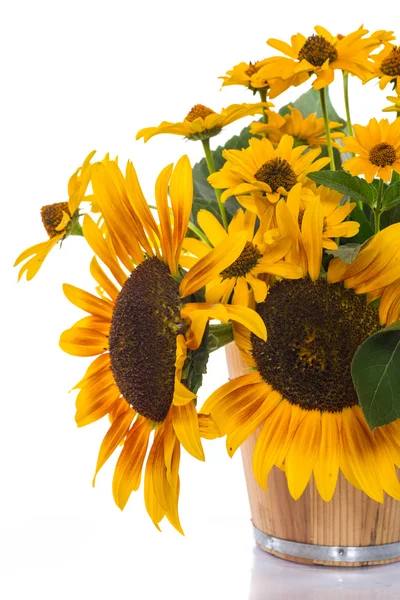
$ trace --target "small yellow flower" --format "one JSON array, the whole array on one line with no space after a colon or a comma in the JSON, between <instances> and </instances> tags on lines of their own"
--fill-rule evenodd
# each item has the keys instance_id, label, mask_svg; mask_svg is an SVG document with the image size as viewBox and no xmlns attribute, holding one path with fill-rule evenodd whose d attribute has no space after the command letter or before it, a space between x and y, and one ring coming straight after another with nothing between
<instances>
[{"instance_id":1,"label":"small yellow flower","mask_svg":"<svg viewBox=\"0 0 400 600\"><path fill-rule=\"evenodd\" d=\"M266 136L276 146L284 134L292 135L295 139L295 145L305 144L311 147L319 147L327 144L323 118L317 118L316 113L311 114L304 118L299 110L290 106L290 113L283 116L273 111L267 111L268 123L263 123L259 121L252 123L250 127L250 133L254 135ZM344 137L345 133L333 130L343 127L340 122L329 122L329 126L332 139L338 139ZM341 147L333 141L333 145L338 148Z\"/></svg>"},{"instance_id":2,"label":"small yellow flower","mask_svg":"<svg viewBox=\"0 0 400 600\"><path fill-rule=\"evenodd\" d=\"M400 174L400 117L390 124L386 118L378 121L374 117L367 126L355 125L354 130L355 136L350 136L343 139L344 145L343 152L351 152L357 155L343 163L343 168L348 171L353 175L364 175L367 182L371 183L376 176L386 182L390 182L392 171Z\"/></svg>"},{"instance_id":3,"label":"small yellow flower","mask_svg":"<svg viewBox=\"0 0 400 600\"><path fill-rule=\"evenodd\" d=\"M200 104L196 104L190 111L182 122L172 123L164 121L157 127L150 127L142 129L136 134L136 139L143 137L145 142L155 135L165 133L180 135L192 140L205 140L210 138L219 134L223 127L243 117L258 114L262 114L265 109L273 105L268 102L261 102L252 104L237 104L231 105L221 111L221 113L216 113L211 109Z\"/></svg>"},{"instance_id":4,"label":"small yellow flower","mask_svg":"<svg viewBox=\"0 0 400 600\"><path fill-rule=\"evenodd\" d=\"M312 35L307 38L300 33L291 37L291 45L276 39L269 39L267 43L272 47L284 53L286 57L277 56L270 58L267 62L259 71L259 76L268 79L279 77L286 79L302 73L309 75L315 74L316 78L313 83L313 89L320 89L330 84L334 79L334 70L339 69L357 76L364 82L371 70L368 58L370 52L379 46L386 37L385 32L379 31L366 38L367 30L362 27L350 34L333 36L328 30L320 26L315 27L316 34Z\"/></svg>"},{"instance_id":5,"label":"small yellow flower","mask_svg":"<svg viewBox=\"0 0 400 600\"><path fill-rule=\"evenodd\" d=\"M246 63L242 62L235 66L224 75L226 76L220 77L223 81L222 86L235 85L241 85L246 87L255 93L258 91L265 91L270 98L275 98L291 86L297 86L304 82L309 76L297 75L286 80L279 78L267 80L259 76L258 71L266 64L267 59L259 61Z\"/></svg>"},{"instance_id":6,"label":"small yellow flower","mask_svg":"<svg viewBox=\"0 0 400 600\"><path fill-rule=\"evenodd\" d=\"M249 194L257 196L259 202L266 208L272 203L276 203L282 195L286 196L291 189L299 182L303 182L306 176L310 172L319 170L329 162L329 158L314 159L321 153L319 148L309 150L307 146L299 146L294 148L294 137L284 134L276 149L267 138L260 139L250 138L249 147L241 150L224 150L223 155L226 160L221 170L209 176L208 180L212 186L218 189L225 189L221 198L224 203L230 196L237 196L240 203L253 212L261 212L256 198L248 197Z\"/></svg>"},{"instance_id":7,"label":"small yellow flower","mask_svg":"<svg viewBox=\"0 0 400 600\"><path fill-rule=\"evenodd\" d=\"M387 43L379 54L371 57L374 62L374 67L373 74L367 79L379 78L379 87L383 90L389 83L393 83L393 88L399 96L400 92L400 46L394 46L393 44Z\"/></svg>"},{"instance_id":8,"label":"small yellow flower","mask_svg":"<svg viewBox=\"0 0 400 600\"><path fill-rule=\"evenodd\" d=\"M30 247L20 254L16 260L14 266L26 261L19 272L18 279L20 280L23 274L26 273L26 279L31 280L37 273L46 257L54 246L70 234L78 222L78 209L80 204L84 199L85 193L90 180L90 174L91 168L90 161L95 153L95 150L88 155L83 163L70 178L68 185L68 194L69 198L68 202L61 202L43 206L41 210L41 216L43 225L49 237L47 241L36 244Z\"/></svg>"},{"instance_id":9,"label":"small yellow flower","mask_svg":"<svg viewBox=\"0 0 400 600\"><path fill-rule=\"evenodd\" d=\"M388 96L387 99L388 100L393 104L383 109L383 112L395 112L399 113L400 111L400 95L398 96Z\"/></svg>"},{"instance_id":10,"label":"small yellow flower","mask_svg":"<svg viewBox=\"0 0 400 600\"><path fill-rule=\"evenodd\" d=\"M199 288L199 284L206 285L206 301L213 303L219 302L226 303L231 300L233 305L254 307L254 302L263 302L267 294L267 283L261 278L266 274L281 276L289 279L302 277L301 268L283 261L291 246L291 238L283 237L267 245L264 235L272 223L273 211L265 213L255 233L256 214L239 209L234 216L226 232L213 213L201 209L197 215L198 222L212 246L193 238L185 238L182 247L192 255L182 255L181 264L186 267L191 267L189 274L182 280L181 289L184 296Z\"/></svg>"}]
</instances>

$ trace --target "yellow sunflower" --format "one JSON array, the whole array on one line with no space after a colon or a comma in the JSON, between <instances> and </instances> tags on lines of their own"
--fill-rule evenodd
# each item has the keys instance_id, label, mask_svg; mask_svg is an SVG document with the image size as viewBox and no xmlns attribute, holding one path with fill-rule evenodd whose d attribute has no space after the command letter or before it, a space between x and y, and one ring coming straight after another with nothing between
<instances>
[{"instance_id":1,"label":"yellow sunflower","mask_svg":"<svg viewBox=\"0 0 400 600\"><path fill-rule=\"evenodd\" d=\"M311 195L303 194L301 198L301 206L298 218L299 223L302 219L303 212L308 203L313 201L316 195L320 198L320 203L322 211L323 222L322 239L322 248L334 250L339 247L333 238L337 238L346 237L351 238L358 234L360 225L357 221L352 221L346 220L357 204L354 202L346 202L341 204L344 195L321 185L317 186L313 181L306 186L310 189Z\"/></svg>"},{"instance_id":2,"label":"yellow sunflower","mask_svg":"<svg viewBox=\"0 0 400 600\"><path fill-rule=\"evenodd\" d=\"M94 165L92 172L93 193L106 225L107 237L88 215L84 216L83 230L85 238L95 253L91 266L91 272L99 287L95 295L71 285L64 285L65 296L74 304L90 314L61 334L60 345L65 352L77 356L96 356L83 378L75 387L80 390L76 400L76 419L78 426L85 426L109 414L111 425L104 438L100 448L95 475L116 449L122 445L113 476L113 494L116 504L123 510L131 493L139 487L150 437L154 434L146 464L144 480L144 497L147 511L156 527L165 516L178 531L182 531L178 514L180 445L198 460L205 460L200 437L213 438L219 433L208 418L198 416L194 403L195 393L187 387L183 373L202 340L209 317L224 321L235 320L266 338L265 327L258 315L251 309L204 303L185 303L179 293L179 258L191 211L193 191L192 172L188 158L184 155L175 166L169 165L160 174L156 183L156 201L160 223L156 223L143 195L133 165L128 163L125 178L115 161ZM95 256L103 262L114 281L106 273Z\"/></svg>"},{"instance_id":3,"label":"yellow sunflower","mask_svg":"<svg viewBox=\"0 0 400 600\"><path fill-rule=\"evenodd\" d=\"M235 104L231 105L217 113L207 107L197 103L190 111L182 122L172 123L164 121L157 127L150 127L142 129L136 134L136 139L143 138L146 143L154 135L166 133L180 135L192 140L206 140L219 134L222 128L237 120L250 115L263 114L264 109L273 105L267 102L261 102L252 104Z\"/></svg>"},{"instance_id":4,"label":"yellow sunflower","mask_svg":"<svg viewBox=\"0 0 400 600\"><path fill-rule=\"evenodd\" d=\"M78 221L79 211L78 213L79 206L84 198L87 187L90 180L90 161L95 153L95 150L88 155L83 163L70 178L68 184L68 202L61 202L43 206L41 209L41 217L43 225L49 238L47 241L36 244L30 247L20 254L13 265L18 266L21 262L26 261L20 270L18 276L19 281L25 272L26 274L26 279L31 280L37 273L46 257L54 246L69 235L73 233L75 228L80 229Z\"/></svg>"},{"instance_id":5,"label":"yellow sunflower","mask_svg":"<svg viewBox=\"0 0 400 600\"><path fill-rule=\"evenodd\" d=\"M253 471L260 486L266 488L268 475L274 464L285 471L289 490L294 500L300 497L313 475L319 494L327 503L332 498L340 469L351 484L378 502L383 502L385 492L400 501L400 486L394 465L400 466L400 419L377 429L372 434L363 415L351 377L351 361L359 345L369 336L400 316L399 245L400 223L381 231L359 254L351 266L335 259L330 263L326 279L279 280L271 287L265 302L256 307L264 321L269 334L266 343L249 334L245 344L242 336L237 340L249 366L257 369L224 385L207 400L201 412L211 416L227 439L227 450L231 456L248 437L260 429L253 456ZM308 245L313 243L312 229L318 225L318 217L315 213L310 220ZM373 298L382 298L379 310L367 301ZM313 251L321 259L320 246Z\"/></svg>"},{"instance_id":6,"label":"yellow sunflower","mask_svg":"<svg viewBox=\"0 0 400 600\"><path fill-rule=\"evenodd\" d=\"M197 215L198 223L212 245L211 248L207 243L191 238L186 238L183 243L183 248L194 256L184 255L181 260L184 266L193 266L181 283L181 295L186 296L203 285L207 285L205 296L207 302L229 302L232 295L232 305L251 306L256 302L263 302L268 291L266 282L259 277L268 274L292 278L303 277L301 268L283 261L291 246L291 239L282 237L267 245L263 237L272 222L273 211L266 211L255 233L256 214L239 209L235 214L226 231L215 216L206 210L200 210ZM230 252L232 247L236 247L234 253Z\"/></svg>"},{"instance_id":7,"label":"yellow sunflower","mask_svg":"<svg viewBox=\"0 0 400 600\"><path fill-rule=\"evenodd\" d=\"M259 77L258 72L264 65L268 61L265 58L264 60L246 63L242 62L235 66L227 72L225 76L219 78L223 80L222 86L235 85L241 85L246 87L255 93L257 92L263 92L271 98L275 98L291 86L298 86L306 80L309 76L302 74L296 75L286 80L279 78L273 79L268 81Z\"/></svg>"},{"instance_id":8,"label":"yellow sunflower","mask_svg":"<svg viewBox=\"0 0 400 600\"><path fill-rule=\"evenodd\" d=\"M295 145L307 145L313 148L327 145L327 139L326 137L323 118L317 118L316 113L311 114L304 118L299 110L293 107L289 106L291 112L283 116L273 111L267 111L268 123L257 122L253 122L250 127L250 134L255 135L266 136L274 145L278 145L283 135L288 134L295 138ZM341 139L346 134L334 130L343 126L338 122L329 122L330 135L332 139ZM333 147L340 148L339 144L333 142Z\"/></svg>"},{"instance_id":9,"label":"yellow sunflower","mask_svg":"<svg viewBox=\"0 0 400 600\"><path fill-rule=\"evenodd\" d=\"M393 88L397 94L400 94L400 46L396 46L392 44L386 43L382 51L371 57L374 62L374 68L373 72L368 79L379 78L379 87L383 90L389 83L393 83Z\"/></svg>"},{"instance_id":10,"label":"yellow sunflower","mask_svg":"<svg viewBox=\"0 0 400 600\"><path fill-rule=\"evenodd\" d=\"M269 80L278 77L286 79L296 74L304 73L310 76L315 73L316 77L313 83L313 89L319 89L324 88L334 80L334 70L339 69L357 76L364 82L372 69L367 58L370 52L381 44L383 36L382 32L377 32L366 39L367 30L362 27L350 34L333 36L328 30L320 26L314 28L316 33L307 38L301 34L292 35L291 45L276 39L269 39L267 43L272 47L282 52L287 57L271 57L259 71L259 76Z\"/></svg>"},{"instance_id":11,"label":"yellow sunflower","mask_svg":"<svg viewBox=\"0 0 400 600\"><path fill-rule=\"evenodd\" d=\"M396 116L399 116L400 110L400 95L396 96L388 96L387 99L388 100L392 103L390 106L384 108L382 112L396 112L399 114Z\"/></svg>"},{"instance_id":12,"label":"yellow sunflower","mask_svg":"<svg viewBox=\"0 0 400 600\"><path fill-rule=\"evenodd\" d=\"M400 174L400 117L390 124L386 118L378 121L373 117L367 126L354 125L354 130L355 136L350 136L343 139L344 147L343 152L351 152L358 155L348 160L343 163L343 168L348 171L353 175L358 175L363 174L367 182L371 183L376 176L386 182L390 182L392 171Z\"/></svg>"},{"instance_id":13,"label":"yellow sunflower","mask_svg":"<svg viewBox=\"0 0 400 600\"><path fill-rule=\"evenodd\" d=\"M223 156L226 160L221 170L209 176L208 180L213 187L219 189L225 189L221 197L223 203L231 196L236 195L240 203L253 212L259 212L259 203L266 208L272 203L276 203L282 195L286 196L293 186L299 182L303 182L307 174L319 170L329 162L329 158L323 158L313 161L321 153L319 148L309 150L306 145L294 147L294 137L284 134L278 145L275 149L269 139L250 138L249 147L241 150L223 150ZM249 197L248 194L255 194L258 199Z\"/></svg>"}]
</instances>

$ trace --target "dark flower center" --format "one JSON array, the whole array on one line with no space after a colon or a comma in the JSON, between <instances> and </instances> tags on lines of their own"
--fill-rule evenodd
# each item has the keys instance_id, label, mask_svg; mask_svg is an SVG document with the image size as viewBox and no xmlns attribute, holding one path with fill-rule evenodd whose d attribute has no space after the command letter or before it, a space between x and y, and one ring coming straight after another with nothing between
<instances>
[{"instance_id":1,"label":"dark flower center","mask_svg":"<svg viewBox=\"0 0 400 600\"><path fill-rule=\"evenodd\" d=\"M308 38L300 50L298 56L298 60L306 60L315 67L321 67L328 59L330 63L338 59L338 54L336 48L322 36L313 35Z\"/></svg>"},{"instance_id":2,"label":"dark flower center","mask_svg":"<svg viewBox=\"0 0 400 600\"><path fill-rule=\"evenodd\" d=\"M262 256L256 245L255 245L250 242L247 242L241 254L229 267L222 271L220 275L225 279L243 277L253 269L257 265L258 261Z\"/></svg>"},{"instance_id":3,"label":"dark flower center","mask_svg":"<svg viewBox=\"0 0 400 600\"><path fill-rule=\"evenodd\" d=\"M389 55L382 61L381 66L381 71L386 75L390 76L395 77L400 75L400 46L393 48Z\"/></svg>"},{"instance_id":4,"label":"dark flower center","mask_svg":"<svg viewBox=\"0 0 400 600\"><path fill-rule=\"evenodd\" d=\"M167 266L157 258L151 258L140 264L133 272L122 288L117 300L113 314L110 332L109 345L111 368L117 385L125 399L138 413L155 422L163 422L172 403L174 390L176 351L176 338L182 327L180 312L179 284L173 279Z\"/></svg>"},{"instance_id":5,"label":"dark flower center","mask_svg":"<svg viewBox=\"0 0 400 600\"><path fill-rule=\"evenodd\" d=\"M289 162L284 159L279 157L272 159L262 165L254 175L254 178L269 185L274 194L281 186L288 192L297 182L297 177Z\"/></svg>"},{"instance_id":6,"label":"dark flower center","mask_svg":"<svg viewBox=\"0 0 400 600\"><path fill-rule=\"evenodd\" d=\"M390 144L383 142L374 146L370 151L369 156L369 160L375 165L381 167L391 165L395 162L396 158L396 151L394 147Z\"/></svg>"},{"instance_id":7,"label":"dark flower center","mask_svg":"<svg viewBox=\"0 0 400 600\"><path fill-rule=\"evenodd\" d=\"M208 116L212 114L215 114L215 111L205 106L200 104L195 104L189 112L185 118L185 120L191 122L200 117L204 119Z\"/></svg>"},{"instance_id":8,"label":"dark flower center","mask_svg":"<svg viewBox=\"0 0 400 600\"><path fill-rule=\"evenodd\" d=\"M307 410L337 412L358 404L358 397L351 378L351 362L358 347L369 336L380 329L378 310L367 303L365 296L357 295L353 290L345 289L341 283L331 284L321 279L314 282L308 279L278 281L270 290L265 301L257 306L257 310L266 324L268 335L267 343L252 334L252 354L262 378L284 396L290 403L298 405Z\"/></svg>"},{"instance_id":9,"label":"dark flower center","mask_svg":"<svg viewBox=\"0 0 400 600\"><path fill-rule=\"evenodd\" d=\"M62 202L60 203L55 203L50 205L46 205L41 208L41 219L44 227L50 239L60 234L62 231L55 230L60 224L63 218L63 212L71 216L69 212L68 203L66 202Z\"/></svg>"}]
</instances>

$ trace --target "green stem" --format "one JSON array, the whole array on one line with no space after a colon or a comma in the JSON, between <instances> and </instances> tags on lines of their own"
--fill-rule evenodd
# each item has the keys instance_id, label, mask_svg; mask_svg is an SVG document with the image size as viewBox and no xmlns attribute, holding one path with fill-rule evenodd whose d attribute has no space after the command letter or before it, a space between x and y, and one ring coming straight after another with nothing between
<instances>
[{"instance_id":1,"label":"green stem","mask_svg":"<svg viewBox=\"0 0 400 600\"><path fill-rule=\"evenodd\" d=\"M230 323L225 324L209 324L208 337L208 348L210 352L212 352L232 342L234 339L232 327Z\"/></svg>"},{"instance_id":2,"label":"green stem","mask_svg":"<svg viewBox=\"0 0 400 600\"><path fill-rule=\"evenodd\" d=\"M346 113L347 127L348 134L349 136L353 136L353 130L350 113L349 99L348 88L348 80L349 75L346 71L342 71L343 77L343 81L344 97Z\"/></svg>"},{"instance_id":3,"label":"green stem","mask_svg":"<svg viewBox=\"0 0 400 600\"><path fill-rule=\"evenodd\" d=\"M396 118L400 117L400 111L396 111Z\"/></svg>"},{"instance_id":4,"label":"green stem","mask_svg":"<svg viewBox=\"0 0 400 600\"><path fill-rule=\"evenodd\" d=\"M188 228L192 231L203 241L209 246L212 247L212 246L207 237L195 224L190 221L188 223Z\"/></svg>"},{"instance_id":5,"label":"green stem","mask_svg":"<svg viewBox=\"0 0 400 600\"><path fill-rule=\"evenodd\" d=\"M330 160L330 167L332 171L336 170L335 166L332 142L329 126L329 122L326 104L326 87L320 89L320 99L322 111L324 122L325 130L327 141L327 145L328 153Z\"/></svg>"},{"instance_id":6,"label":"green stem","mask_svg":"<svg viewBox=\"0 0 400 600\"><path fill-rule=\"evenodd\" d=\"M267 101L267 90L265 89L259 89L259 92L262 103ZM269 123L268 122L268 118L267 109L263 109L263 119L265 124Z\"/></svg>"},{"instance_id":7,"label":"green stem","mask_svg":"<svg viewBox=\"0 0 400 600\"><path fill-rule=\"evenodd\" d=\"M209 138L202 140L203 147L204 149L207 166L210 174L212 174L216 172L213 156L210 147ZM218 204L220 213L222 218L223 224L226 230L228 229L228 220L226 210L224 205L221 200L221 190L214 188L215 194Z\"/></svg>"},{"instance_id":8,"label":"green stem","mask_svg":"<svg viewBox=\"0 0 400 600\"><path fill-rule=\"evenodd\" d=\"M378 189L378 195L376 208L374 210L374 222L375 234L377 234L380 230L380 221L382 210L381 211L382 203L383 185L383 181L384 180L380 179Z\"/></svg>"}]
</instances>

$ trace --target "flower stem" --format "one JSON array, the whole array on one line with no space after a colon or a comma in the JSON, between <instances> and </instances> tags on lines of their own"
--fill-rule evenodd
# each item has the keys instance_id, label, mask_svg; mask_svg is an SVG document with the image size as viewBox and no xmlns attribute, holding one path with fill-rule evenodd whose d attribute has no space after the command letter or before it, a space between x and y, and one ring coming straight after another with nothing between
<instances>
[{"instance_id":1,"label":"flower stem","mask_svg":"<svg viewBox=\"0 0 400 600\"><path fill-rule=\"evenodd\" d=\"M349 97L348 90L348 79L349 75L346 71L342 71L343 77L343 81L344 97L346 113L347 127L348 134L349 136L353 136L353 130L350 113Z\"/></svg>"},{"instance_id":2,"label":"flower stem","mask_svg":"<svg viewBox=\"0 0 400 600\"><path fill-rule=\"evenodd\" d=\"M383 182L383 181L384 180L380 179L378 187L378 195L376 208L374 210L374 224L375 234L377 234L380 230L380 220L382 211L381 207L382 207Z\"/></svg>"},{"instance_id":3,"label":"flower stem","mask_svg":"<svg viewBox=\"0 0 400 600\"><path fill-rule=\"evenodd\" d=\"M259 92L262 103L267 101L267 90L265 89L259 89ZM268 122L268 117L267 110L265 107L263 110L263 119L265 124L269 123Z\"/></svg>"},{"instance_id":4,"label":"flower stem","mask_svg":"<svg viewBox=\"0 0 400 600\"><path fill-rule=\"evenodd\" d=\"M328 153L330 160L330 167L332 171L336 170L335 166L332 142L329 126L329 122L326 104L326 87L320 89L320 98L321 106L324 122L325 130L327 141L327 145Z\"/></svg>"},{"instance_id":5,"label":"flower stem","mask_svg":"<svg viewBox=\"0 0 400 600\"><path fill-rule=\"evenodd\" d=\"M234 338L231 323L225 324L209 324L208 335L208 347L210 353L232 342Z\"/></svg>"},{"instance_id":6,"label":"flower stem","mask_svg":"<svg viewBox=\"0 0 400 600\"><path fill-rule=\"evenodd\" d=\"M207 237L193 222L189 221L188 224L188 229L189 229L194 232L197 236L209 246L212 247Z\"/></svg>"},{"instance_id":7,"label":"flower stem","mask_svg":"<svg viewBox=\"0 0 400 600\"><path fill-rule=\"evenodd\" d=\"M210 174L212 174L216 172L214 161L210 147L209 138L202 140L203 147L204 149L207 166ZM221 200L221 190L214 188L215 194L218 203L219 209L222 219L223 225L227 231L228 225L228 220L226 210L224 205Z\"/></svg>"}]
</instances>

